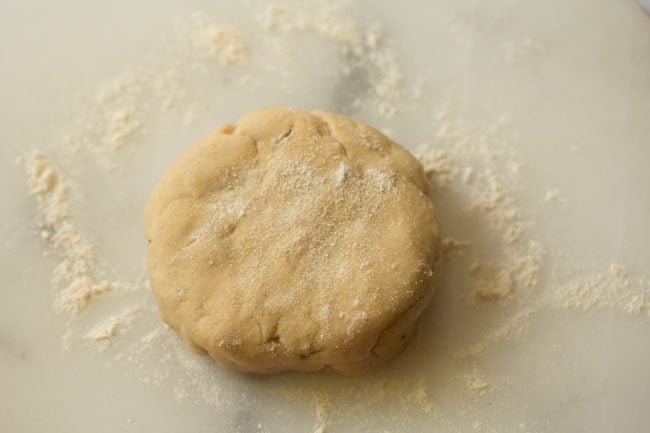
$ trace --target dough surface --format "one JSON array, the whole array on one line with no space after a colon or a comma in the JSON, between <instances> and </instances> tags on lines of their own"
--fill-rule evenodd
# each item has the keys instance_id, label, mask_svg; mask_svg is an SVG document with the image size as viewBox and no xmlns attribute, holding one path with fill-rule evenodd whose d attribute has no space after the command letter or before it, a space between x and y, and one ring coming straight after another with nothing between
<instances>
[{"instance_id":1,"label":"dough surface","mask_svg":"<svg viewBox=\"0 0 650 433\"><path fill-rule=\"evenodd\" d=\"M415 330L418 317L429 302L434 291L441 252L437 222L430 195L431 185L416 158L375 129L339 114L282 108L257 109L243 116L236 125L225 124L185 152L163 175L149 198L145 211L145 225L148 244L150 282L163 318L195 352L206 353L230 369L261 373L293 371L333 370L345 374L358 374L391 359L406 346Z\"/></svg>"}]
</instances>

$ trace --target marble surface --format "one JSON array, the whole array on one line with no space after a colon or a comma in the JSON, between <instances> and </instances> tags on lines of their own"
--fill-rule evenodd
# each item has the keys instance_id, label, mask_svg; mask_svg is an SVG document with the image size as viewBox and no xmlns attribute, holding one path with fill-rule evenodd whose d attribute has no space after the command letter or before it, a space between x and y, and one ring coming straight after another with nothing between
<instances>
[{"instance_id":1,"label":"marble surface","mask_svg":"<svg viewBox=\"0 0 650 433\"><path fill-rule=\"evenodd\" d=\"M539 212L535 229L551 252L569 250L582 259L600 263L623 262L640 275L650 276L650 169L650 21L633 1L590 0L529 2L506 0L486 2L449 0L392 2L386 0L351 2L349 8L358 19L381 23L404 69L406 82L423 81L424 95L416 109L388 120L369 110L351 113L392 131L400 142L412 145L427 139L436 102L452 94L466 117L480 123L503 112L516 116L519 150L526 162L527 186L520 199ZM240 385L257 379L229 377L225 396L236 403L221 411L205 404L176 401L172 386L142 383L123 365L82 348L63 353L60 338L67 328L66 319L52 313L48 263L30 224L36 208L26 192L24 173L13 161L34 147L57 153L50 131L58 131L75 111L73 94L90 94L97 83L159 49L176 19L199 9L221 21L251 27L251 5L193 0L87 2L78 0L50 2L4 0L0 2L0 194L3 204L0 214L0 392L0 430L10 432L103 432L314 431L314 412L269 398L255 405L253 396L243 397ZM650 320L608 310L585 313L542 311L524 340L492 349L483 367L513 379L513 385L496 394L473 399L471 413L452 409L461 403L457 392L448 385L438 387L435 379L454 372L439 371L434 353L423 365L413 348L394 367L420 371L443 419L396 415L385 427L385 431L642 432L649 430L648 391L650 384ZM105 204L92 199L107 192L102 182L86 186L90 205L83 215L85 226L105 256L121 272L134 275L142 269L141 208L158 172L185 146L221 120L232 119L251 107L275 103L350 112L350 95L364 90L330 72L331 54L326 46L310 51L309 59L295 66L294 78L277 87L277 81L264 82L248 93L230 85L227 79L212 93L215 103L206 107L207 115L193 127L158 137L159 146L127 155L122 179L113 180L124 192ZM482 328L476 316L450 316L439 306L429 311L422 339L429 329ZM504 44L529 40L544 48L523 51L515 63L508 62ZM567 203L553 207L539 205L544 190L558 188ZM366 431L368 426L352 418L342 425L332 424L327 431ZM437 304L445 305L443 289ZM444 319L457 327L445 328Z\"/></svg>"}]
</instances>

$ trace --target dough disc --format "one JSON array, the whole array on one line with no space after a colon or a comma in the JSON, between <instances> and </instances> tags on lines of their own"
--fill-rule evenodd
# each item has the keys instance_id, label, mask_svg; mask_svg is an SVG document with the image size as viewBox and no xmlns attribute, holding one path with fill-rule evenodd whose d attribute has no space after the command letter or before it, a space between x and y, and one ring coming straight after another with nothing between
<instances>
[{"instance_id":1,"label":"dough disc","mask_svg":"<svg viewBox=\"0 0 650 433\"><path fill-rule=\"evenodd\" d=\"M293 371L334 370L348 375L363 372L392 358L404 348L414 332L418 317L433 296L440 254L439 232L430 195L431 186L419 162L407 151L371 127L341 115L284 108L259 109L244 115L236 125L224 125L185 152L165 173L150 196L145 212L150 282L164 320L181 335L194 352L207 353L229 369L261 373Z\"/></svg>"}]
</instances>

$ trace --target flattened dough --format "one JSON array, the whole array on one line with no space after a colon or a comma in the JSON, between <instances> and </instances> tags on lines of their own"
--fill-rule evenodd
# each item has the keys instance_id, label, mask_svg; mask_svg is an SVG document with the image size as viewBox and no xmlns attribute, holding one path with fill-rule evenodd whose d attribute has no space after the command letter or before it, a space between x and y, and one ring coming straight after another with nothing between
<instances>
[{"instance_id":1,"label":"flattened dough","mask_svg":"<svg viewBox=\"0 0 650 433\"><path fill-rule=\"evenodd\" d=\"M431 186L420 164L410 153L373 128L341 115L284 108L265 108L246 113L236 125L224 125L185 152L161 178L150 197L144 214L148 245L150 282L163 318L195 352L206 353L230 369L261 373L293 371L334 370L348 375L363 372L391 359L406 346L416 327L418 317L429 302L434 291L440 254L439 232L430 195Z\"/></svg>"}]
</instances>

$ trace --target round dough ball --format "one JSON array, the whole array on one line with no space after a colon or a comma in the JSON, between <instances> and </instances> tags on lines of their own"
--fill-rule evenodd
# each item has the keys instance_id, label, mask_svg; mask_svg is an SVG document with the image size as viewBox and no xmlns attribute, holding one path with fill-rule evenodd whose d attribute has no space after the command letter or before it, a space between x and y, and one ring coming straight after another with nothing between
<instances>
[{"instance_id":1,"label":"round dough ball","mask_svg":"<svg viewBox=\"0 0 650 433\"><path fill-rule=\"evenodd\" d=\"M332 370L346 374L363 372L392 358L404 348L415 331L417 319L432 297L441 253L437 221L430 196L431 186L420 164L410 153L373 128L339 114L282 108L265 108L245 114L236 125L224 125L184 153L161 178L150 197L145 210L150 282L164 320L179 333L195 352L207 353L224 366L237 370L261 373L287 371Z\"/></svg>"}]
</instances>

